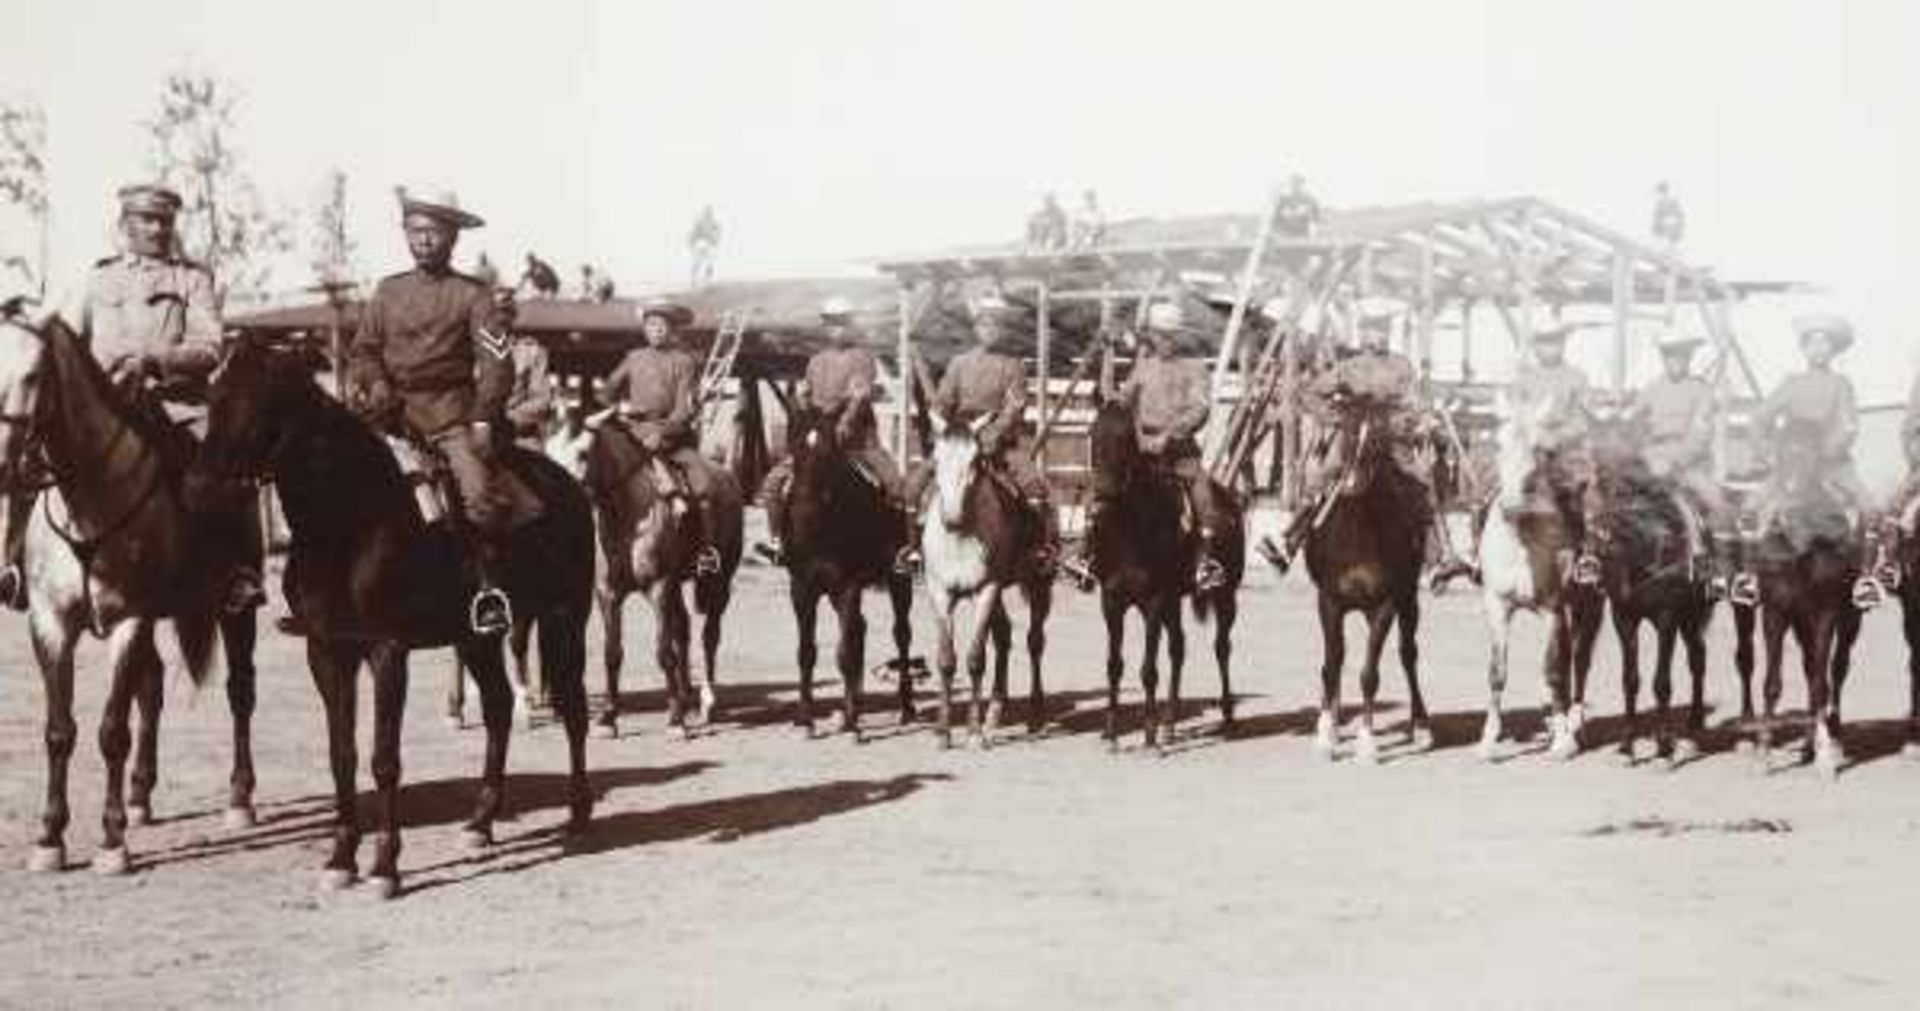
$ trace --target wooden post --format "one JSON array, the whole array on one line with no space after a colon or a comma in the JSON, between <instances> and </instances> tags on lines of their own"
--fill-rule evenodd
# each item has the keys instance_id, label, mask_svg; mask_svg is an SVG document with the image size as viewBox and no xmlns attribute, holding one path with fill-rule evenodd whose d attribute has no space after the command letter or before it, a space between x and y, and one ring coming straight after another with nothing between
<instances>
[{"instance_id":1,"label":"wooden post","mask_svg":"<svg viewBox=\"0 0 1920 1011\"><path fill-rule=\"evenodd\" d=\"M1473 353L1473 338L1474 298L1469 297L1462 299L1460 328L1461 342L1461 382L1470 384L1474 378Z\"/></svg>"},{"instance_id":2,"label":"wooden post","mask_svg":"<svg viewBox=\"0 0 1920 1011\"><path fill-rule=\"evenodd\" d=\"M1435 254L1430 240L1421 245L1420 266L1420 304L1416 321L1417 363L1419 379L1423 386L1430 382L1432 370L1432 348L1436 295L1435 272Z\"/></svg>"},{"instance_id":3,"label":"wooden post","mask_svg":"<svg viewBox=\"0 0 1920 1011\"><path fill-rule=\"evenodd\" d=\"M911 340L913 318L909 287L903 283L898 290L899 327L896 352L899 381L896 414L894 454L899 466L904 467L909 463L910 429L910 392L913 379Z\"/></svg>"},{"instance_id":4,"label":"wooden post","mask_svg":"<svg viewBox=\"0 0 1920 1011\"><path fill-rule=\"evenodd\" d=\"M1048 415L1049 385L1051 357L1049 286L1044 278L1038 284L1036 303L1036 371L1038 375L1038 392L1034 399L1038 417L1045 419ZM1038 447L1043 475L1046 461L1045 447L1043 443Z\"/></svg>"},{"instance_id":5,"label":"wooden post","mask_svg":"<svg viewBox=\"0 0 1920 1011\"><path fill-rule=\"evenodd\" d=\"M1627 385L1629 330L1637 301L1637 294L1634 290L1632 263L1625 249L1616 247L1613 257L1612 272L1613 340L1612 385L1615 391L1624 391Z\"/></svg>"},{"instance_id":6,"label":"wooden post","mask_svg":"<svg viewBox=\"0 0 1920 1011\"><path fill-rule=\"evenodd\" d=\"M1210 399L1217 404L1223 393L1224 379L1229 364L1233 359L1239 333L1243 325L1248 303L1271 237L1273 217L1284 194L1277 189L1259 226L1258 235L1243 267L1237 288L1235 301L1215 359L1210 388Z\"/></svg>"}]
</instances>

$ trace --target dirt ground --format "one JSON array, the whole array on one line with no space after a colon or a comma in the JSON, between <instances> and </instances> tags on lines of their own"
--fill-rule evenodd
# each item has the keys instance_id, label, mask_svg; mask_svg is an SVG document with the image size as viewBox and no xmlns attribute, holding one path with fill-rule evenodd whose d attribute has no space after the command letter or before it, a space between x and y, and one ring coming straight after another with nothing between
<instances>
[{"instance_id":1,"label":"dirt ground","mask_svg":"<svg viewBox=\"0 0 1920 1011\"><path fill-rule=\"evenodd\" d=\"M724 714L718 726L685 743L662 732L657 675L643 655L622 739L590 743L598 823L584 846L561 846L563 737L553 724L514 735L510 797L518 812L486 856L462 850L457 829L472 796L483 736L442 725L446 654L418 655L405 742L406 892L393 902L318 889L329 794L320 711L294 641L265 633L257 730L262 825L236 834L220 826L228 755L225 695L171 678L155 826L134 831L135 874L29 874L23 868L42 804L41 694L19 617L0 615L0 841L0 1004L11 1006L634 1006L700 1007L1311 1006L1909 1006L1917 972L1904 924L1920 898L1920 770L1897 756L1907 686L1894 614L1871 615L1848 699L1853 765L1834 783L1787 759L1765 772L1717 732L1701 758L1674 771L1627 765L1602 746L1565 765L1518 741L1491 765L1472 754L1486 685L1477 604L1466 594L1431 600L1421 642L1439 746L1427 755L1390 747L1382 766L1316 762L1309 750L1319 645L1305 588L1256 575L1236 638L1243 732L1219 738L1212 659L1199 648L1188 678L1188 736L1170 757L1106 752L1098 736L1103 687L1099 622L1090 598L1063 590L1047 670L1056 708L1041 739L1010 729L996 750L939 752L925 729L900 730L877 700L872 743L803 738L791 728L792 633L779 574L747 568L723 648ZM99 648L82 650L82 743L75 761L73 860L84 865L97 841L101 766L93 741L102 684ZM1707 689L1716 726L1738 705L1722 615ZM1534 713L1540 636L1525 620L1510 705ZM1603 642L1591 695L1601 715L1618 711L1617 651ZM1387 667L1388 726L1405 717L1399 669ZM627 615L631 636L651 634L637 604ZM1602 719L1590 739L1603 746L1619 727ZM1788 704L1805 698L1790 669Z\"/></svg>"}]
</instances>

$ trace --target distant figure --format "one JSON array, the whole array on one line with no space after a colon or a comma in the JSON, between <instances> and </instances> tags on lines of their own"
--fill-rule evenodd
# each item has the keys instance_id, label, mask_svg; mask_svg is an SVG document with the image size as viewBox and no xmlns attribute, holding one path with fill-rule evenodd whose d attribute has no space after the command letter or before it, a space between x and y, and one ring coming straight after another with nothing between
<instances>
[{"instance_id":1,"label":"distant figure","mask_svg":"<svg viewBox=\"0 0 1920 1011\"><path fill-rule=\"evenodd\" d=\"M550 264L530 252L526 256L526 265L519 283L531 289L536 296L550 299L558 296L560 282L557 273Z\"/></svg>"},{"instance_id":2,"label":"distant figure","mask_svg":"<svg viewBox=\"0 0 1920 1011\"><path fill-rule=\"evenodd\" d=\"M1272 223L1273 235L1283 238L1307 238L1316 234L1321 218L1321 208L1317 201L1306 191L1303 176L1296 173L1289 177L1288 188L1275 203Z\"/></svg>"},{"instance_id":3,"label":"distant figure","mask_svg":"<svg viewBox=\"0 0 1920 1011\"><path fill-rule=\"evenodd\" d=\"M579 298L584 301L590 301L593 297L597 284L597 275L595 269L589 264L582 264L580 271L580 281Z\"/></svg>"},{"instance_id":4,"label":"distant figure","mask_svg":"<svg viewBox=\"0 0 1920 1011\"><path fill-rule=\"evenodd\" d=\"M592 298L595 302L604 304L609 302L614 298L615 288L614 282L610 274L605 272L600 272L597 276L592 292Z\"/></svg>"},{"instance_id":5,"label":"distant figure","mask_svg":"<svg viewBox=\"0 0 1920 1011\"><path fill-rule=\"evenodd\" d=\"M1094 190L1089 189L1084 191L1081 205L1074 216L1071 225L1071 246L1077 249L1092 249L1104 243L1106 228L1106 222Z\"/></svg>"},{"instance_id":6,"label":"distant figure","mask_svg":"<svg viewBox=\"0 0 1920 1011\"><path fill-rule=\"evenodd\" d=\"M1685 212L1666 181L1662 181L1656 185L1656 198L1652 222L1652 234L1670 251L1676 248L1684 237L1686 226Z\"/></svg>"},{"instance_id":7,"label":"distant figure","mask_svg":"<svg viewBox=\"0 0 1920 1011\"><path fill-rule=\"evenodd\" d=\"M1030 251L1035 252L1059 250L1066 246L1068 237L1068 218L1052 192L1044 194L1042 206L1031 215L1027 222L1027 245Z\"/></svg>"},{"instance_id":8,"label":"distant figure","mask_svg":"<svg viewBox=\"0 0 1920 1011\"><path fill-rule=\"evenodd\" d=\"M471 276L490 289L498 289L499 273L485 252L481 252L471 272Z\"/></svg>"},{"instance_id":9,"label":"distant figure","mask_svg":"<svg viewBox=\"0 0 1920 1011\"><path fill-rule=\"evenodd\" d=\"M691 283L696 288L713 282L717 252L721 237L721 228L711 204L704 206L689 234L688 239L692 262Z\"/></svg>"}]
</instances>

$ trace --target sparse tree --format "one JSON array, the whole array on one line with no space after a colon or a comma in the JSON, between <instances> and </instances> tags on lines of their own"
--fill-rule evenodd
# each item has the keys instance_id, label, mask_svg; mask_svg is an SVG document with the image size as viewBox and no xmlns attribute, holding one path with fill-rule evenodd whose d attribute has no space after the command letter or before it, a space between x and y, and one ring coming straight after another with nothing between
<instances>
[{"instance_id":1,"label":"sparse tree","mask_svg":"<svg viewBox=\"0 0 1920 1011\"><path fill-rule=\"evenodd\" d=\"M0 205L15 209L33 236L34 248L30 254L15 248L0 250L0 275L17 274L44 299L46 292L48 267L49 201L46 157L47 125L43 110L35 102L0 102Z\"/></svg>"},{"instance_id":2,"label":"sparse tree","mask_svg":"<svg viewBox=\"0 0 1920 1011\"><path fill-rule=\"evenodd\" d=\"M214 274L216 304L222 307L231 296L256 296L265 293L276 258L293 250L293 242L287 218L271 211L244 169L234 142L236 98L230 85L208 76L177 72L164 80L157 117L146 124L154 142L154 167L161 180L178 189L184 202L181 236L187 254L203 261Z\"/></svg>"},{"instance_id":3,"label":"sparse tree","mask_svg":"<svg viewBox=\"0 0 1920 1011\"><path fill-rule=\"evenodd\" d=\"M314 214L313 224L311 265L319 286L332 287L352 283L357 271L356 258L357 246L348 233L346 191L347 177L343 171L336 169L329 173L321 201Z\"/></svg>"}]
</instances>

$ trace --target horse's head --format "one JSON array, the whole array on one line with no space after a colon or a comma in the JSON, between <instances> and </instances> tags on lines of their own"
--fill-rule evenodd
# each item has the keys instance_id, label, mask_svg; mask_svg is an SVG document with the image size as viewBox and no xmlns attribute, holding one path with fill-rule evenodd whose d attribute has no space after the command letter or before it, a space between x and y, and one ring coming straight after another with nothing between
<instances>
[{"instance_id":1,"label":"horse's head","mask_svg":"<svg viewBox=\"0 0 1920 1011\"><path fill-rule=\"evenodd\" d=\"M1089 429L1090 461L1097 486L1105 491L1116 492L1130 481L1139 461L1133 413L1123 401L1107 400L1101 403Z\"/></svg>"},{"instance_id":2,"label":"horse's head","mask_svg":"<svg viewBox=\"0 0 1920 1011\"><path fill-rule=\"evenodd\" d=\"M937 509L942 522L950 529L958 528L963 523L966 497L980 460L979 433L990 418L984 415L970 424L948 420L936 414L933 419L936 436L931 456Z\"/></svg>"},{"instance_id":3,"label":"horse's head","mask_svg":"<svg viewBox=\"0 0 1920 1011\"><path fill-rule=\"evenodd\" d=\"M31 327L22 319L0 319L0 479L10 486L22 481L32 455L37 451L48 359L47 344L41 332Z\"/></svg>"},{"instance_id":4,"label":"horse's head","mask_svg":"<svg viewBox=\"0 0 1920 1011\"><path fill-rule=\"evenodd\" d=\"M272 476L288 436L290 407L306 392L318 392L306 363L295 355L246 340L231 345L212 377L208 392L207 430L195 469L196 479L237 480Z\"/></svg>"},{"instance_id":5,"label":"horse's head","mask_svg":"<svg viewBox=\"0 0 1920 1011\"><path fill-rule=\"evenodd\" d=\"M1537 465L1537 433L1551 402L1545 399L1531 403L1524 401L1515 402L1503 391L1496 403L1496 416L1498 420L1495 442L1497 492L1495 502L1500 509L1508 513L1519 512L1525 505L1527 484Z\"/></svg>"}]
</instances>

